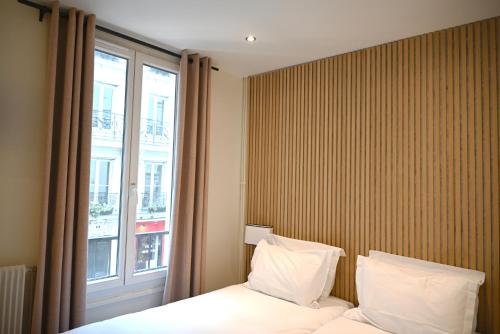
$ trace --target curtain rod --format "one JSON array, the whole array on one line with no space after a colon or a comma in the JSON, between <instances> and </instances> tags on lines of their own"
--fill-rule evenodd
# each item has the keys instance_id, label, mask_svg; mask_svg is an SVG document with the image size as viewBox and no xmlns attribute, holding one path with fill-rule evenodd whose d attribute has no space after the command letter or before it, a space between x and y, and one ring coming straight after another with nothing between
<instances>
[{"instance_id":1,"label":"curtain rod","mask_svg":"<svg viewBox=\"0 0 500 334\"><path fill-rule=\"evenodd\" d=\"M181 55L177 53L163 48L153 44L148 43L144 41L130 36L116 31L106 27L96 24L96 29L101 31L132 42L155 50L169 55L174 57L181 58ZM53 12L50 7L28 0L18 0L18 3L34 8L39 10L39 21L42 22L45 14ZM211 67L212 70L219 71L219 68L212 66ZM67 15L64 11L61 14L63 17Z\"/></svg>"}]
</instances>

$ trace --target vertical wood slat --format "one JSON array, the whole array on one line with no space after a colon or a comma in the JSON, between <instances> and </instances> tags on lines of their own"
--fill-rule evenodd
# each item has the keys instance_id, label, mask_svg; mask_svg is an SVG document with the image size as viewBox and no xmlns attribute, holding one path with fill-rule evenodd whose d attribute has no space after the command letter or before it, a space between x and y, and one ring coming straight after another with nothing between
<instances>
[{"instance_id":1,"label":"vertical wood slat","mask_svg":"<svg viewBox=\"0 0 500 334\"><path fill-rule=\"evenodd\" d=\"M490 134L492 161L492 206L492 217L491 244L493 248L491 256L491 292L492 303L491 307L496 310L500 309L500 248L500 185L500 167L499 157L500 151L500 133L499 135L500 119L498 109L500 106L500 95L499 91L500 83L500 57L498 53L500 52L500 23L497 19L489 21L490 33L490 57L491 65L490 69L491 79L490 93L491 103L491 114L492 112L491 122L492 130Z\"/></svg>"},{"instance_id":2,"label":"vertical wood slat","mask_svg":"<svg viewBox=\"0 0 500 334\"><path fill-rule=\"evenodd\" d=\"M249 81L248 181L246 204L246 222L273 225L277 234L336 245L346 250L348 256L340 261L333 294L355 302L355 257L374 249L484 271L487 280L480 293L479 331L487 333L500 332L500 168L499 163L500 147L499 119L500 93L500 17L449 29L251 77ZM249 273L253 246L246 249L246 269Z\"/></svg>"}]
</instances>

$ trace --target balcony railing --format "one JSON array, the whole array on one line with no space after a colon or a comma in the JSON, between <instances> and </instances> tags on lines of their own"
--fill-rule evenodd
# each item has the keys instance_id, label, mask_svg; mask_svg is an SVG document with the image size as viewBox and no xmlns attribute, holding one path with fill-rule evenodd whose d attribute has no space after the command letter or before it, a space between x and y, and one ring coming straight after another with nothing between
<instances>
[{"instance_id":1,"label":"balcony railing","mask_svg":"<svg viewBox=\"0 0 500 334\"><path fill-rule=\"evenodd\" d=\"M166 212L167 202L167 192L147 192L145 193L141 193L140 195L141 211L151 213L162 213Z\"/></svg>"},{"instance_id":2,"label":"balcony railing","mask_svg":"<svg viewBox=\"0 0 500 334\"><path fill-rule=\"evenodd\" d=\"M91 218L96 218L100 216L104 216L114 214L112 213L117 213L119 204L118 199L120 194L116 193L112 193L106 191L102 192L89 192L89 209Z\"/></svg>"},{"instance_id":3,"label":"balcony railing","mask_svg":"<svg viewBox=\"0 0 500 334\"><path fill-rule=\"evenodd\" d=\"M168 133L168 124L169 123L148 118L141 118L140 142L144 144L163 145L170 145L170 139Z\"/></svg>"},{"instance_id":4,"label":"balcony railing","mask_svg":"<svg viewBox=\"0 0 500 334\"><path fill-rule=\"evenodd\" d=\"M89 193L90 203L102 203L114 205L117 203L118 193L114 193L107 191L102 191L98 192L91 192Z\"/></svg>"},{"instance_id":5,"label":"balcony railing","mask_svg":"<svg viewBox=\"0 0 500 334\"><path fill-rule=\"evenodd\" d=\"M116 141L123 141L124 121L124 116L121 114L112 113L109 111L104 111L94 110L93 112L92 123L93 131L92 133L93 137ZM168 145L172 142L168 132L169 123L148 118L141 118L140 139L140 143L154 145Z\"/></svg>"},{"instance_id":6,"label":"balcony railing","mask_svg":"<svg viewBox=\"0 0 500 334\"><path fill-rule=\"evenodd\" d=\"M112 140L122 141L123 137L124 121L124 116L120 114L112 113L109 111L104 111L94 110L92 120L92 133L93 137L101 138L105 139Z\"/></svg>"}]
</instances>

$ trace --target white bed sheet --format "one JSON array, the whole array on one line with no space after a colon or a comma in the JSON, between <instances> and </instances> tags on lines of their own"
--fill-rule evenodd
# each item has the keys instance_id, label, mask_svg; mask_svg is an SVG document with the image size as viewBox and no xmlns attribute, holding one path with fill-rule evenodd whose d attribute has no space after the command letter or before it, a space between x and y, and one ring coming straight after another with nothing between
<instances>
[{"instance_id":1,"label":"white bed sheet","mask_svg":"<svg viewBox=\"0 0 500 334\"><path fill-rule=\"evenodd\" d=\"M104 333L108 334L145 333L151 334L162 333L288 333L292 334L311 333L329 321L343 314L353 304L338 298L330 297L321 301L319 310L301 306L251 290L241 285L234 285L222 289L174 303L142 311L87 325L68 332L74 334L89 334Z\"/></svg>"},{"instance_id":2,"label":"white bed sheet","mask_svg":"<svg viewBox=\"0 0 500 334\"><path fill-rule=\"evenodd\" d=\"M388 332L380 329L376 327L369 324L349 319L343 316L341 316L329 322L313 333L316 334L391 334Z\"/></svg>"}]
</instances>

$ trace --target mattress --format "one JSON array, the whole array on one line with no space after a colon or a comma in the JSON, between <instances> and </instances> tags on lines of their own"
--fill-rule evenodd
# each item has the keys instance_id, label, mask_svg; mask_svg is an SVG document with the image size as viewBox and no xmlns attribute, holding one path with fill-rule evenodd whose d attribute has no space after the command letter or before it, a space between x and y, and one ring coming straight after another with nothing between
<instances>
[{"instance_id":1,"label":"mattress","mask_svg":"<svg viewBox=\"0 0 500 334\"><path fill-rule=\"evenodd\" d=\"M341 316L329 322L313 333L316 334L347 334L345 333L354 334L391 334L388 332L380 329L369 324L349 319L343 316Z\"/></svg>"},{"instance_id":2,"label":"mattress","mask_svg":"<svg viewBox=\"0 0 500 334\"><path fill-rule=\"evenodd\" d=\"M339 298L331 297L321 300L319 310L301 306L251 290L242 285L234 285L222 289L170 304L142 311L87 325L67 332L72 334L119 333L224 333L288 333L292 334L311 333L329 321L343 314L352 304Z\"/></svg>"}]
</instances>

